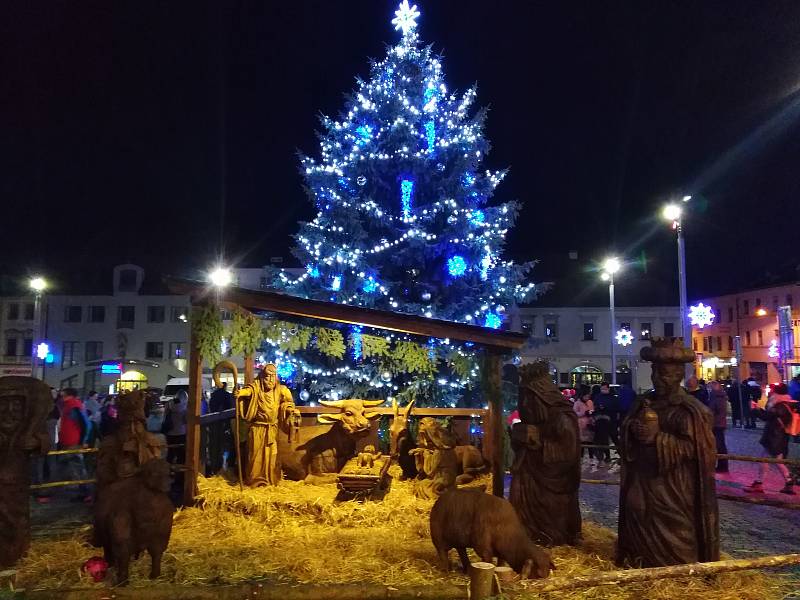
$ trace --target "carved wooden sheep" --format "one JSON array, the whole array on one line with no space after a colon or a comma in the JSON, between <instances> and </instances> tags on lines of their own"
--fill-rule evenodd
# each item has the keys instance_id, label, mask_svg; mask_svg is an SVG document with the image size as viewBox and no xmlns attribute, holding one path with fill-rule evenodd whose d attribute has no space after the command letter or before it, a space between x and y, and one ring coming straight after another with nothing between
<instances>
[{"instance_id":1,"label":"carved wooden sheep","mask_svg":"<svg viewBox=\"0 0 800 600\"><path fill-rule=\"evenodd\" d=\"M530 540L514 508L507 500L473 489L452 489L441 495L432 508L430 519L431 536L443 569L450 571L448 552L451 548L456 548L465 571L469 565L466 549L471 546L484 562L491 562L493 557L506 561L522 577L546 578L554 567L548 553Z\"/></svg>"},{"instance_id":2,"label":"carved wooden sheep","mask_svg":"<svg viewBox=\"0 0 800 600\"><path fill-rule=\"evenodd\" d=\"M129 565L131 557L137 558L143 550L147 550L151 557L150 579L160 577L161 559L170 539L174 508L168 496L170 485L169 463L162 459L153 459L144 464L137 475L114 482L105 488L94 509L94 545L103 547L105 560L111 565L116 567L116 585L125 585L129 576Z\"/></svg>"}]
</instances>

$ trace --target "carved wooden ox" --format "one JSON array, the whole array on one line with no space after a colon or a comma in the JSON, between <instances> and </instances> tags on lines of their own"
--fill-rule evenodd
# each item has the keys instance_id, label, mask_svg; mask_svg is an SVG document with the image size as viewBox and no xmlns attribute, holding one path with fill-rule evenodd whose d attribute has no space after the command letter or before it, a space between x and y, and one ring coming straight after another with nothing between
<instances>
[{"instance_id":1,"label":"carved wooden ox","mask_svg":"<svg viewBox=\"0 0 800 600\"><path fill-rule=\"evenodd\" d=\"M288 441L285 436L279 436L279 459L284 476L292 480L304 480L308 483L329 483L335 481L335 476L349 459L355 456L357 439L367 436L371 428L372 420L378 417L379 413L369 410L382 404L383 400L346 399L337 401L320 401L325 406L339 408L339 414L319 414L318 421L324 425L300 427L298 440Z\"/></svg>"}]
</instances>

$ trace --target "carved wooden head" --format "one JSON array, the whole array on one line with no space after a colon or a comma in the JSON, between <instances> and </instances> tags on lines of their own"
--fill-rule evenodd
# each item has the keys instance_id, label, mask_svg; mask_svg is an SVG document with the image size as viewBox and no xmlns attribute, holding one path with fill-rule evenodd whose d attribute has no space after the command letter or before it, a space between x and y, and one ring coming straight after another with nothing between
<instances>
[{"instance_id":1,"label":"carved wooden head","mask_svg":"<svg viewBox=\"0 0 800 600\"><path fill-rule=\"evenodd\" d=\"M403 433L408 431L408 421L416 399L413 399L407 404L405 408L401 409L397 403L396 399L392 399L393 419L390 428L390 453L395 456L398 451L398 440Z\"/></svg>"},{"instance_id":2,"label":"carved wooden head","mask_svg":"<svg viewBox=\"0 0 800 600\"><path fill-rule=\"evenodd\" d=\"M346 432L351 434L365 432L369 430L371 425L371 420L375 419L379 416L379 412L367 410L383 404L384 400L374 400L347 399L335 401L320 401L324 406L340 408L339 414L322 414L318 415L318 422L323 423L333 423L340 422L343 428Z\"/></svg>"}]
</instances>

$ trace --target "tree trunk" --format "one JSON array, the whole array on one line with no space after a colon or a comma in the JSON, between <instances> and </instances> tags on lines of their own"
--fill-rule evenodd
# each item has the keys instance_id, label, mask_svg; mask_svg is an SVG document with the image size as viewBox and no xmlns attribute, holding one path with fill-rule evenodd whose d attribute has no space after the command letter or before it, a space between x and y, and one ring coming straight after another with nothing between
<instances>
[{"instance_id":1,"label":"tree trunk","mask_svg":"<svg viewBox=\"0 0 800 600\"><path fill-rule=\"evenodd\" d=\"M469 588L470 592L469 596L470 600L484 600L493 596L494 578L494 571L495 567L492 563L484 562L474 562L469 565L468 573L470 578Z\"/></svg>"}]
</instances>

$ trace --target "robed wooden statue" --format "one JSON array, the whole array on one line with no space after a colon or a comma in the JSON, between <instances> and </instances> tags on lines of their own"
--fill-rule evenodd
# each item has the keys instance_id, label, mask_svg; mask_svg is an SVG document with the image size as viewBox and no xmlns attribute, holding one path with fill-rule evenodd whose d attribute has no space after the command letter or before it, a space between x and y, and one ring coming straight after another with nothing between
<instances>
[{"instance_id":1,"label":"robed wooden statue","mask_svg":"<svg viewBox=\"0 0 800 600\"><path fill-rule=\"evenodd\" d=\"M521 421L512 427L511 444L515 454L510 495L510 501L517 511L531 538L538 543L549 546L578 543L580 537L581 521L578 497L580 478L580 442L577 418L571 406L552 381L547 363L537 362L521 367L518 406Z\"/></svg>"},{"instance_id":2,"label":"robed wooden statue","mask_svg":"<svg viewBox=\"0 0 800 600\"><path fill-rule=\"evenodd\" d=\"M719 560L719 526L714 474L716 455L711 412L679 386L685 371L685 364L694 361L694 353L683 346L681 338L654 338L651 347L641 349L641 358L652 363L652 379L654 391L637 399L620 431L620 451L622 459L617 562L633 566L652 567Z\"/></svg>"},{"instance_id":3,"label":"robed wooden statue","mask_svg":"<svg viewBox=\"0 0 800 600\"><path fill-rule=\"evenodd\" d=\"M237 408L243 419L249 423L248 438L249 455L245 477L248 486L277 485L281 479L280 468L278 461L278 435L282 432L289 435L294 418L297 413L291 394L287 387L279 383L275 365L267 364L253 382L233 392L238 404Z\"/></svg>"}]
</instances>

